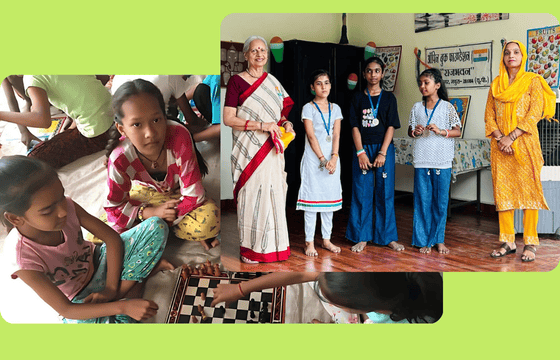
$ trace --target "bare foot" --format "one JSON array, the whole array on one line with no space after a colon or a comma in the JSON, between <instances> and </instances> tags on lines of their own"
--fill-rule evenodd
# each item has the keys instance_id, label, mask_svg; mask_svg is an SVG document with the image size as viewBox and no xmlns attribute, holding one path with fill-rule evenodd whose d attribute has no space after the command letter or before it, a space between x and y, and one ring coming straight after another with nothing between
<instances>
[{"instance_id":1,"label":"bare foot","mask_svg":"<svg viewBox=\"0 0 560 360\"><path fill-rule=\"evenodd\" d=\"M243 256L241 256L241 260L243 263L250 264L257 264L260 262L252 260L251 260Z\"/></svg>"},{"instance_id":2,"label":"bare foot","mask_svg":"<svg viewBox=\"0 0 560 360\"><path fill-rule=\"evenodd\" d=\"M352 245L351 251L354 252L359 252L363 251L367 243L368 242L364 241L358 243L353 246Z\"/></svg>"},{"instance_id":3,"label":"bare foot","mask_svg":"<svg viewBox=\"0 0 560 360\"><path fill-rule=\"evenodd\" d=\"M201 241L201 243L206 251L210 250L210 249L215 247L219 245L220 243L218 239L216 238L210 238L212 239L208 239Z\"/></svg>"},{"instance_id":4,"label":"bare foot","mask_svg":"<svg viewBox=\"0 0 560 360\"><path fill-rule=\"evenodd\" d=\"M431 252L431 248L429 247L421 247L419 250L420 253L423 254L429 254Z\"/></svg>"},{"instance_id":5,"label":"bare foot","mask_svg":"<svg viewBox=\"0 0 560 360\"><path fill-rule=\"evenodd\" d=\"M151 277L154 273L155 274L160 271L170 270L174 270L175 268L175 266L168 261L162 258L160 260L153 269L150 275Z\"/></svg>"},{"instance_id":6,"label":"bare foot","mask_svg":"<svg viewBox=\"0 0 560 360\"><path fill-rule=\"evenodd\" d=\"M439 243L435 245L437 249L440 254L447 254L449 253L449 249L442 243Z\"/></svg>"},{"instance_id":7,"label":"bare foot","mask_svg":"<svg viewBox=\"0 0 560 360\"><path fill-rule=\"evenodd\" d=\"M341 252L341 248L337 246L336 246L328 239L323 239L323 243L322 247L334 253L339 253Z\"/></svg>"},{"instance_id":8,"label":"bare foot","mask_svg":"<svg viewBox=\"0 0 560 360\"><path fill-rule=\"evenodd\" d=\"M395 241L391 241L387 246L392 249L396 251L401 251L405 250L405 247L403 245L399 244Z\"/></svg>"},{"instance_id":9,"label":"bare foot","mask_svg":"<svg viewBox=\"0 0 560 360\"><path fill-rule=\"evenodd\" d=\"M305 241L305 255L307 256L314 257L318 256L318 252L316 250L314 246L314 243L310 241L310 242Z\"/></svg>"}]
</instances>

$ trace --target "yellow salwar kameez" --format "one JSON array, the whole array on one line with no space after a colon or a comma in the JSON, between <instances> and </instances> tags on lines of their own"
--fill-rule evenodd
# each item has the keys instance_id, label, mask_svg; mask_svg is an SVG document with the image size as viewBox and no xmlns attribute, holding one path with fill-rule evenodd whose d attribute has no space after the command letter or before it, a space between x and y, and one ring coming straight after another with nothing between
<instances>
[{"instance_id":1,"label":"yellow salwar kameez","mask_svg":"<svg viewBox=\"0 0 560 360\"><path fill-rule=\"evenodd\" d=\"M500 242L515 242L515 232L513 224L514 209L524 209L524 244L538 245L539 241L536 229L538 220L538 209L549 209L543 194L540 174L544 163L540 145L537 123L544 118L550 118L554 113L555 95L538 74L524 72L527 55L524 45L516 41L523 55L522 64L514 80L510 85L508 73L503 61L503 51L500 66L500 75L493 80L489 93L485 113L485 136L491 138L491 166L495 204L500 219ZM498 143L493 138L492 134L496 129L506 136L517 128L525 132L511 144L515 154L509 155L499 150Z\"/></svg>"}]
</instances>

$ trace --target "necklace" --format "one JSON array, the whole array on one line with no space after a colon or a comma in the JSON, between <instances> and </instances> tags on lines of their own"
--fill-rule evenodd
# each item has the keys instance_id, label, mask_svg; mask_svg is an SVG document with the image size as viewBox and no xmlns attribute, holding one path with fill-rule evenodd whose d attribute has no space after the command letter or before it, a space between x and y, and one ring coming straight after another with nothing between
<instances>
[{"instance_id":1,"label":"necklace","mask_svg":"<svg viewBox=\"0 0 560 360\"><path fill-rule=\"evenodd\" d=\"M136 149L137 154L141 155L143 157L150 162L151 162L151 167L152 169L156 169L158 168L158 164L157 162L161 156L162 153L165 146L165 143L162 147L158 156L154 161L151 160L143 154Z\"/></svg>"},{"instance_id":2,"label":"necklace","mask_svg":"<svg viewBox=\"0 0 560 360\"><path fill-rule=\"evenodd\" d=\"M260 77L252 75L249 71L249 69L246 69L246 72L253 78L259 79L258 78Z\"/></svg>"}]
</instances>

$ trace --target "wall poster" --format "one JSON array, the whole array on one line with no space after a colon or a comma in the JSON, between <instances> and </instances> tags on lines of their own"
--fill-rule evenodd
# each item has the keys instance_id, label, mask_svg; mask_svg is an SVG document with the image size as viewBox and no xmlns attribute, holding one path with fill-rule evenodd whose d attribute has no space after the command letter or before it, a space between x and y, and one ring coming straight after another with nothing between
<instances>
[{"instance_id":1,"label":"wall poster","mask_svg":"<svg viewBox=\"0 0 560 360\"><path fill-rule=\"evenodd\" d=\"M433 48L425 48L426 63L431 67L441 70L447 89L489 87L492 80L492 42L487 42L483 43Z\"/></svg>"}]
</instances>

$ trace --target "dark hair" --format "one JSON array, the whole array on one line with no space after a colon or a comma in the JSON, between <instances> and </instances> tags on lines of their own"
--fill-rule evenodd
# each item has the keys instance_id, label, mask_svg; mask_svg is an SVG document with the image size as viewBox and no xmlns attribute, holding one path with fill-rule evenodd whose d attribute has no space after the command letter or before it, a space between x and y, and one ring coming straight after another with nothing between
<instances>
[{"instance_id":1,"label":"dark hair","mask_svg":"<svg viewBox=\"0 0 560 360\"><path fill-rule=\"evenodd\" d=\"M316 80L320 77L323 76L327 76L329 79L330 82L331 78L329 72L323 69L319 69L314 71L313 72L310 76L309 81L309 85L313 85Z\"/></svg>"},{"instance_id":2,"label":"dark hair","mask_svg":"<svg viewBox=\"0 0 560 360\"><path fill-rule=\"evenodd\" d=\"M412 273L396 272L360 273L330 272L320 274L319 281L322 292L328 300L339 306L364 312L381 311L391 311L390 317L394 322L406 319L411 323L416 322L436 322L442 316L443 308L443 281L440 273Z\"/></svg>"},{"instance_id":3,"label":"dark hair","mask_svg":"<svg viewBox=\"0 0 560 360\"><path fill-rule=\"evenodd\" d=\"M445 101L449 101L448 93L441 72L436 68L431 68L423 71L419 76L417 80L418 86L420 86L420 78L424 76L432 78L436 84L441 84L437 92L439 98ZM425 96L422 97L423 101L426 100Z\"/></svg>"},{"instance_id":4,"label":"dark hair","mask_svg":"<svg viewBox=\"0 0 560 360\"><path fill-rule=\"evenodd\" d=\"M162 94L158 87L151 82L141 79L136 79L124 83L115 91L112 97L112 108L114 115L114 121L120 125L122 125L122 119L124 116L122 109L123 104L131 98L131 97L142 94L148 94L154 97L157 101L163 115L166 116L166 105ZM114 149L118 146L120 137L121 136L114 123L110 130L108 142L106 146L106 156L108 158ZM207 164L194 143L194 139L190 133L192 143L193 142L198 163L202 177L205 176L208 172Z\"/></svg>"},{"instance_id":5,"label":"dark hair","mask_svg":"<svg viewBox=\"0 0 560 360\"><path fill-rule=\"evenodd\" d=\"M20 155L4 157L0 159L0 214L2 223L7 227L11 228L11 224L5 218L4 214L8 212L18 216L23 216L30 207L32 198L39 190L48 185L58 178L56 170L46 163L40 160Z\"/></svg>"},{"instance_id":6,"label":"dark hair","mask_svg":"<svg viewBox=\"0 0 560 360\"><path fill-rule=\"evenodd\" d=\"M385 67L385 65L382 59L376 56L372 56L365 61L363 69L364 69L363 72L365 74L366 69L368 66L370 64L374 62L380 65L382 72L384 71ZM380 87L383 88L383 76L380 81Z\"/></svg>"}]
</instances>

